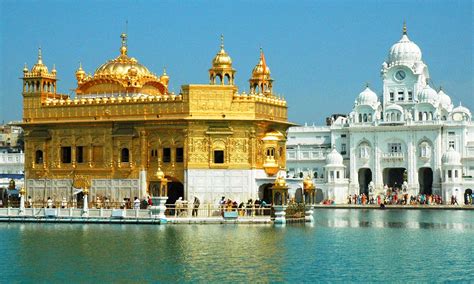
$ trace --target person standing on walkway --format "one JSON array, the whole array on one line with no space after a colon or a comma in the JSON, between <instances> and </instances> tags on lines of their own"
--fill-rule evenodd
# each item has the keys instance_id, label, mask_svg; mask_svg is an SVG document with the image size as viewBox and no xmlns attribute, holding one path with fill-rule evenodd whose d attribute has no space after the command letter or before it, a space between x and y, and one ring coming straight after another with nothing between
<instances>
[{"instance_id":1,"label":"person standing on walkway","mask_svg":"<svg viewBox=\"0 0 474 284\"><path fill-rule=\"evenodd\" d=\"M198 215L198 209L200 205L200 201L196 196L194 197L193 208L192 215L193 217L197 217Z\"/></svg>"},{"instance_id":2,"label":"person standing on walkway","mask_svg":"<svg viewBox=\"0 0 474 284\"><path fill-rule=\"evenodd\" d=\"M134 203L134 209L140 209L140 200L136 197L135 196Z\"/></svg>"}]
</instances>

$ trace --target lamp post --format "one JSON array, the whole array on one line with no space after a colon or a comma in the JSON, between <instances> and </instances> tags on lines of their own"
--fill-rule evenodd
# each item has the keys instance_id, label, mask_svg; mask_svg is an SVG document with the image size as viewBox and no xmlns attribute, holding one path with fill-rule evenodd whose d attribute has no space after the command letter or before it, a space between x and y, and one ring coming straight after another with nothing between
<instances>
[{"instance_id":1,"label":"lamp post","mask_svg":"<svg viewBox=\"0 0 474 284\"><path fill-rule=\"evenodd\" d=\"M158 169L154 177L155 181L150 182L150 193L152 201L151 212L152 216L160 220L160 223L166 223L167 221L165 214L166 208L165 204L168 198L167 193L167 185L168 181L165 177L164 173L159 166Z\"/></svg>"},{"instance_id":2,"label":"lamp post","mask_svg":"<svg viewBox=\"0 0 474 284\"><path fill-rule=\"evenodd\" d=\"M304 197L305 205L305 222L314 222L313 211L315 200L315 187L311 177L309 175L304 179L303 184L303 186L305 198Z\"/></svg>"},{"instance_id":3,"label":"lamp post","mask_svg":"<svg viewBox=\"0 0 474 284\"><path fill-rule=\"evenodd\" d=\"M274 209L275 214L275 218L274 223L277 224L286 224L286 213L285 211L287 207L288 187L285 180L283 176L278 176L275 181L272 187L271 186L272 192L272 205Z\"/></svg>"}]
</instances>

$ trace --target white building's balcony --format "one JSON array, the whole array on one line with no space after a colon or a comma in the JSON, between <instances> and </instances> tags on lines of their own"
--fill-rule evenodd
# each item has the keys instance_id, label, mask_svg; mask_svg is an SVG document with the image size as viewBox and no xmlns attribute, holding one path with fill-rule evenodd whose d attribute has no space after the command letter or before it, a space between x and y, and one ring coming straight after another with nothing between
<instances>
[{"instance_id":1,"label":"white building's balcony","mask_svg":"<svg viewBox=\"0 0 474 284\"><path fill-rule=\"evenodd\" d=\"M474 147L466 147L465 153L465 157L468 158L474 158Z\"/></svg>"},{"instance_id":2,"label":"white building's balcony","mask_svg":"<svg viewBox=\"0 0 474 284\"><path fill-rule=\"evenodd\" d=\"M1 154L0 155L0 163L1 165L12 164L24 164L24 153L3 153Z\"/></svg>"},{"instance_id":3,"label":"white building's balcony","mask_svg":"<svg viewBox=\"0 0 474 284\"><path fill-rule=\"evenodd\" d=\"M401 152L391 152L387 153L382 153L382 159L388 161L404 161L405 157L405 154Z\"/></svg>"}]
</instances>

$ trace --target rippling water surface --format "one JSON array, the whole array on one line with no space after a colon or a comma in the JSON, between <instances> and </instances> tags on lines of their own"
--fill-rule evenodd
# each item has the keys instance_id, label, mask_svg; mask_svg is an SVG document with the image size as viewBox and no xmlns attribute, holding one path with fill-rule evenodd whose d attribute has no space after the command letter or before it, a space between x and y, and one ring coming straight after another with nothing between
<instances>
[{"instance_id":1,"label":"rippling water surface","mask_svg":"<svg viewBox=\"0 0 474 284\"><path fill-rule=\"evenodd\" d=\"M373 281L474 281L474 211L368 210L320 209L315 211L315 221L313 226L291 225L284 227L274 227L270 225L165 225L37 224L0 223L1 259L0 266L2 283L8 280L34 282L106 282L153 281L206 282L275 282L350 281L362 282Z\"/></svg>"}]
</instances>

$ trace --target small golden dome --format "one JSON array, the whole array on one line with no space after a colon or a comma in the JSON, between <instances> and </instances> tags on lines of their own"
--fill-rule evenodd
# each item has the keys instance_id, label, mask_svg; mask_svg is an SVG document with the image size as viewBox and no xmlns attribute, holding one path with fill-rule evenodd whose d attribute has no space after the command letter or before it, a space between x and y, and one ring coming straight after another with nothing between
<instances>
[{"instance_id":1,"label":"small golden dome","mask_svg":"<svg viewBox=\"0 0 474 284\"><path fill-rule=\"evenodd\" d=\"M260 54L260 59L258 63L254 68L252 72L252 78L255 78L262 79L262 77L266 77L263 79L270 79L270 69L266 64L265 58L264 55L262 48Z\"/></svg>"},{"instance_id":2,"label":"small golden dome","mask_svg":"<svg viewBox=\"0 0 474 284\"><path fill-rule=\"evenodd\" d=\"M76 71L76 79L79 81L83 80L85 76L86 73L85 72L82 68L82 64L80 62L79 66L80 65L78 69Z\"/></svg>"},{"instance_id":3,"label":"small golden dome","mask_svg":"<svg viewBox=\"0 0 474 284\"><path fill-rule=\"evenodd\" d=\"M56 67L55 69L55 64L53 64L53 70L52 68L51 72L54 76L57 72Z\"/></svg>"},{"instance_id":4,"label":"small golden dome","mask_svg":"<svg viewBox=\"0 0 474 284\"><path fill-rule=\"evenodd\" d=\"M48 73L48 68L43 64L42 59L42 51L40 47L38 50L38 59L37 63L33 66L31 72L34 73L40 74L44 73Z\"/></svg>"},{"instance_id":5,"label":"small golden dome","mask_svg":"<svg viewBox=\"0 0 474 284\"><path fill-rule=\"evenodd\" d=\"M274 184L274 186L279 187L281 188L286 187L286 181L284 177L282 176L278 176L275 181Z\"/></svg>"},{"instance_id":6,"label":"small golden dome","mask_svg":"<svg viewBox=\"0 0 474 284\"><path fill-rule=\"evenodd\" d=\"M221 37L221 43L220 50L216 55L212 61L213 68L214 67L231 67L232 63L232 59L231 58L226 52L224 49L224 39L222 34Z\"/></svg>"},{"instance_id":7,"label":"small golden dome","mask_svg":"<svg viewBox=\"0 0 474 284\"><path fill-rule=\"evenodd\" d=\"M26 189L23 187L22 187L19 192L20 195L23 196L26 194Z\"/></svg>"},{"instance_id":8,"label":"small golden dome","mask_svg":"<svg viewBox=\"0 0 474 284\"><path fill-rule=\"evenodd\" d=\"M166 72L166 68L163 69L163 73L160 77L160 81L167 86L169 82L169 77Z\"/></svg>"},{"instance_id":9,"label":"small golden dome","mask_svg":"<svg viewBox=\"0 0 474 284\"><path fill-rule=\"evenodd\" d=\"M25 63L23 71L23 73L28 73L29 71L29 70L26 63Z\"/></svg>"}]
</instances>

